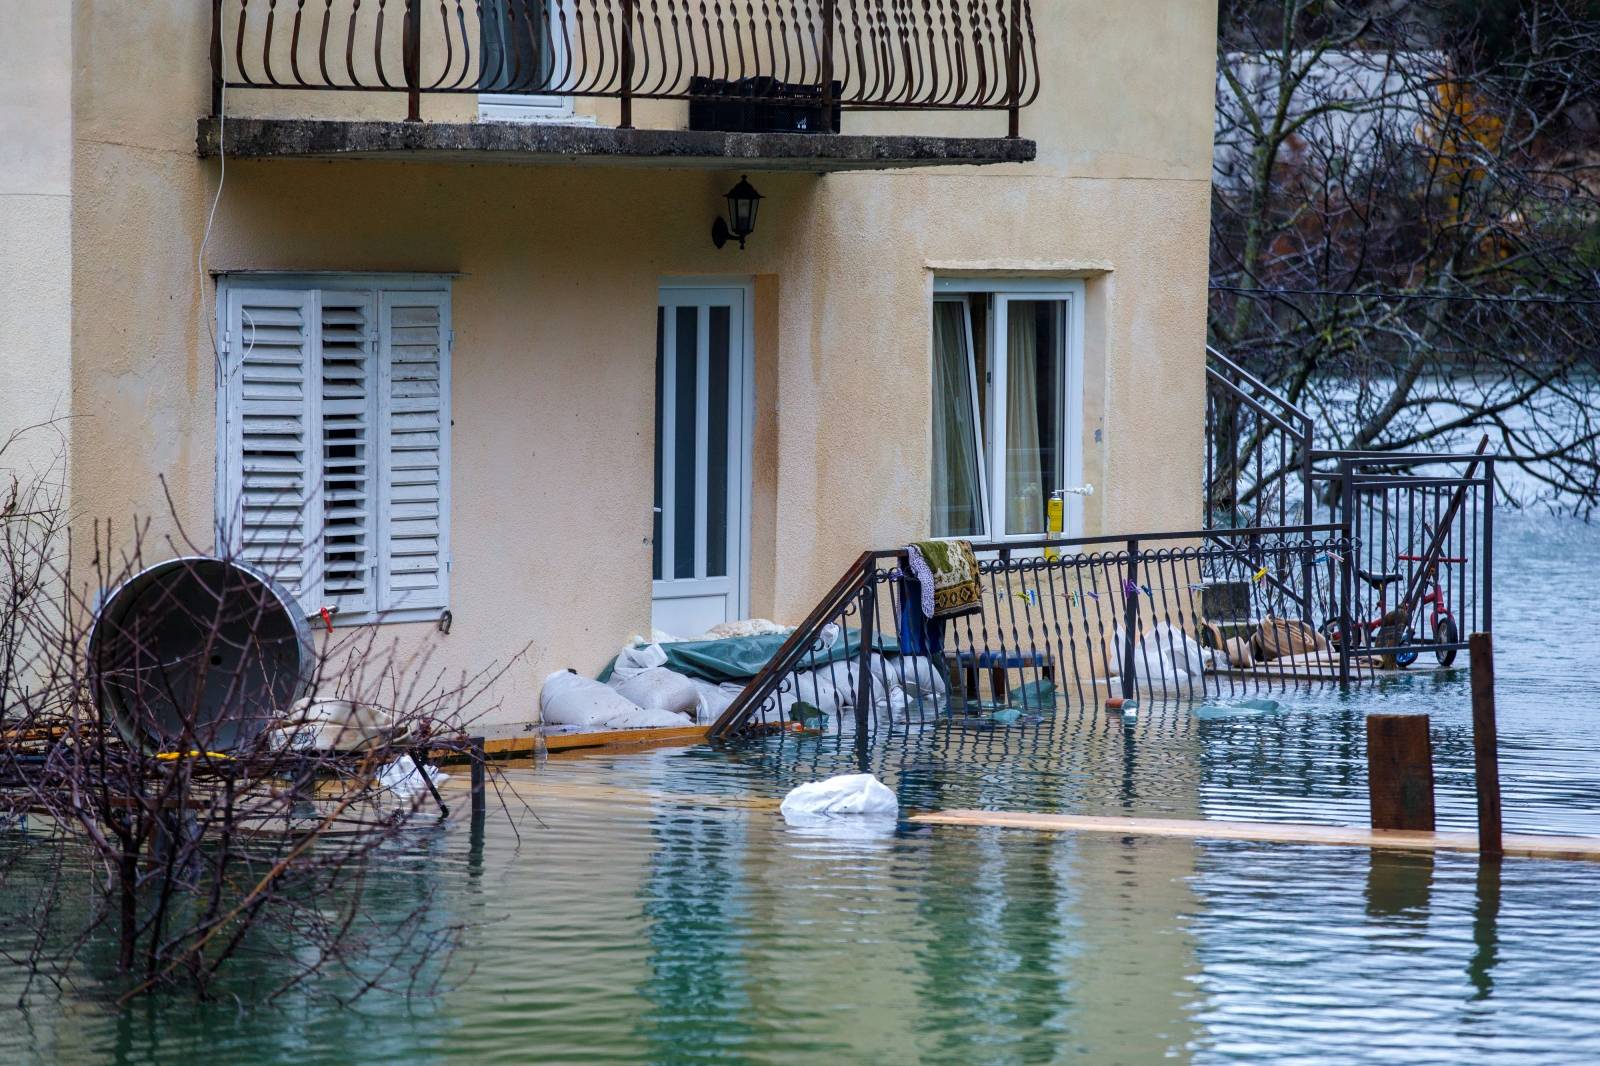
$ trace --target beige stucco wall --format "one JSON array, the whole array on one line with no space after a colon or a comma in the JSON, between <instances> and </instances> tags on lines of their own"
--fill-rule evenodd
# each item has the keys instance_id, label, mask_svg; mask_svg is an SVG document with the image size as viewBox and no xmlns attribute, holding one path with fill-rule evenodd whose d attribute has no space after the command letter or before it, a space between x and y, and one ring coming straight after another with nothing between
<instances>
[{"instance_id":1,"label":"beige stucco wall","mask_svg":"<svg viewBox=\"0 0 1600 1066\"><path fill-rule=\"evenodd\" d=\"M5 283L5 298L0 303L0 469L22 480L44 479L59 486L65 478L66 430L62 422L70 411L70 358L72 182L71 9L55 0L18 0L6 14L7 30L0 34L0 141L5 161L0 166L0 277ZM7 444L9 437L26 430L21 437ZM2 493L10 494L8 476Z\"/></svg>"},{"instance_id":2,"label":"beige stucco wall","mask_svg":"<svg viewBox=\"0 0 1600 1066\"><path fill-rule=\"evenodd\" d=\"M935 272L1039 273L1088 279L1085 475L1101 488L1086 512L1090 532L1188 527L1198 520L1214 0L1142 0L1116 5L1067 0L1049 4L1046 94L1023 118L1041 158L1028 166L836 175L760 174L761 224L747 251L713 249L706 234L736 173L362 161L230 162L204 269L454 272L452 634L419 625L387 627L401 642L438 642L434 665L461 671L529 651L499 688L501 726L533 719L538 678L562 666L594 671L624 638L649 628L654 311L657 282L672 275L756 277L757 406L752 609L794 621L862 547L897 544L925 532L929 497L930 293ZM157 475L164 475L183 526L202 542L212 520L215 437L210 324L215 289L194 262L221 167L193 155L195 119L209 108L206 18L188 0L151 0L135 13L117 0L81 0L72 30L81 63L73 101L73 498L84 516L154 515L153 540L171 531ZM853 115L853 128L915 128L932 119ZM1001 132L1002 115L957 120L958 130ZM130 35L162 43L156 63L147 49L107 46Z\"/></svg>"}]
</instances>

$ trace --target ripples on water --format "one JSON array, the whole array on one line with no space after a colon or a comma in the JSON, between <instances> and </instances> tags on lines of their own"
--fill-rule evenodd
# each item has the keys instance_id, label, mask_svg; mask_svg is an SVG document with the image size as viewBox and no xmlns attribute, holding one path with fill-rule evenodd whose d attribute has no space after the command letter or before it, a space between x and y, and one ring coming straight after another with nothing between
<instances>
[{"instance_id":1,"label":"ripples on water","mask_svg":"<svg viewBox=\"0 0 1600 1066\"><path fill-rule=\"evenodd\" d=\"M1561 1062L1600 1061L1600 865L1520 860L1481 869L1472 856L1370 853L1366 850L907 827L848 839L786 829L770 805L792 783L856 768L853 750L823 741L720 752L706 747L565 760L507 775L540 814L512 829L493 820L479 848L460 823L437 832L380 876L423 880L438 892L441 920L477 923L449 972L451 991L422 1003L375 995L343 1010L329 1003L336 981L282 1010L249 1013L157 1003L114 1014L84 996L37 1005L0 1036L6 1061L230 1062L1148 1062ZM984 735L936 732L876 748L869 759L906 805L1365 823L1364 714L1424 710L1433 715L1441 823L1472 824L1470 720L1466 676L1417 674L1345 697L1319 690L1288 693L1281 713L1202 722L1179 710L1147 715L1128 731L1119 720L1073 711L1049 730ZM1496 575L1502 765L1508 829L1600 833L1600 732L1588 669L1600 642L1578 613L1595 591L1596 531L1554 520L1502 521Z\"/></svg>"}]
</instances>

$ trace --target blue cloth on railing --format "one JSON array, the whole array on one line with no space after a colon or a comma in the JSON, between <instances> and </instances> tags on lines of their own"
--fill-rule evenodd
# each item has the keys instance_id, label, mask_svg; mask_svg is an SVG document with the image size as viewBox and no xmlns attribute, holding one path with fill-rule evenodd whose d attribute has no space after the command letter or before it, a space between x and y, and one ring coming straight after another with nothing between
<instances>
[{"instance_id":1,"label":"blue cloth on railing","mask_svg":"<svg viewBox=\"0 0 1600 1066\"><path fill-rule=\"evenodd\" d=\"M907 655L924 656L937 663L942 658L946 622L945 618L929 618L923 613L921 595L922 585L913 575L906 575L899 579L898 631L900 650Z\"/></svg>"}]
</instances>

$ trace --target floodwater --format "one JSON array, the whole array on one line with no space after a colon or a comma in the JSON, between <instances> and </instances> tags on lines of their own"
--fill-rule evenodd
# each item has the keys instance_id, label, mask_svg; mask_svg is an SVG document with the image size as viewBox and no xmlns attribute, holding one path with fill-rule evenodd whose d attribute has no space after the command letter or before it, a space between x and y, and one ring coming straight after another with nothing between
<instances>
[{"instance_id":1,"label":"floodwater","mask_svg":"<svg viewBox=\"0 0 1600 1066\"><path fill-rule=\"evenodd\" d=\"M38 997L0 1032L0 1062L509 1063L1561 1062L1600 1061L1600 864L1514 859L1481 868L1474 856L900 825L850 835L785 827L774 806L792 784L858 768L849 742L789 740L729 752L699 747L577 758L507 772L505 781L538 815L491 820L479 838L463 822L420 832L412 851L385 858L370 916L377 925L432 892L433 921L468 925L456 955L420 967L444 986L430 999L379 991L342 1006L351 979L330 977L269 1010L155 1000L118 1012L87 989ZM1364 714L1422 710L1432 715L1441 824L1465 829L1473 823L1468 678L1459 672L1408 676L1353 693L1289 691L1282 711L1202 720L1182 708L1149 713L1131 727L1099 713L1070 711L1050 729L968 734L939 730L878 745L868 759L909 809L960 807L1365 824ZM1507 516L1498 521L1495 583L1502 773L1508 830L1600 834L1600 722L1591 674L1600 644L1584 608L1600 590L1600 530L1553 517ZM277 972L265 959L241 977L242 995Z\"/></svg>"}]
</instances>

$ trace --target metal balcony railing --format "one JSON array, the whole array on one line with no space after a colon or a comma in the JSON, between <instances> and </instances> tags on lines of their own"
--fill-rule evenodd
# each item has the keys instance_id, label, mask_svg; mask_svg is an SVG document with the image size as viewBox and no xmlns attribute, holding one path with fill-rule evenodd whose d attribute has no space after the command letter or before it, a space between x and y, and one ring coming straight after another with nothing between
<instances>
[{"instance_id":1,"label":"metal balcony railing","mask_svg":"<svg viewBox=\"0 0 1600 1066\"><path fill-rule=\"evenodd\" d=\"M1065 708L1100 708L1109 697L1146 706L1244 697L1313 684L1372 678L1376 664L1352 641L1340 647L1323 637L1293 648L1281 640L1272 654L1244 663L1230 657L1230 645L1248 645L1263 628L1308 639L1316 631L1344 632L1350 589L1343 572L1358 555L1341 525L1296 526L973 544L979 555L979 611L937 626L922 620L919 594L902 548L864 552L711 728L714 739L782 732L854 734L858 742L880 730L926 727L995 728L1011 710L1024 726L1044 724Z\"/></svg>"},{"instance_id":2,"label":"metal balcony railing","mask_svg":"<svg viewBox=\"0 0 1600 1066\"><path fill-rule=\"evenodd\" d=\"M1018 134L1018 115L1039 93L1038 53L1031 0L214 0L211 51L214 115L222 110L224 90L370 91L407 94L409 120L420 120L420 98L426 94L505 93L552 97L618 98L623 128L632 125L636 100L725 100L731 83L741 98L768 103L800 103L822 109L1006 111L1010 137Z\"/></svg>"}]
</instances>

